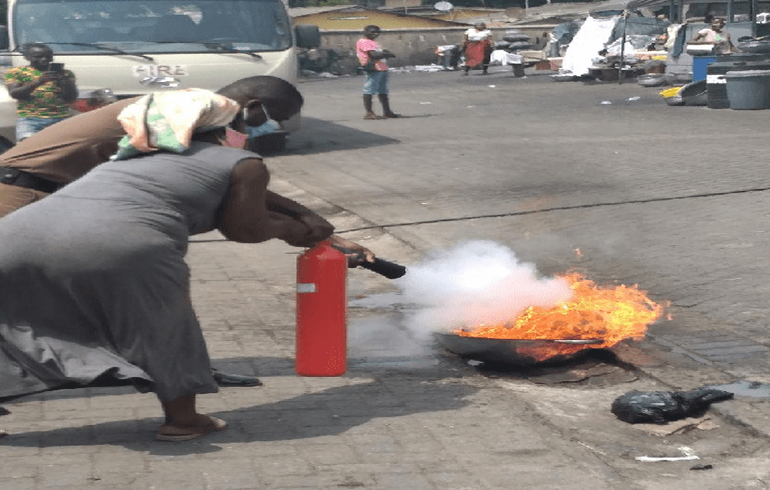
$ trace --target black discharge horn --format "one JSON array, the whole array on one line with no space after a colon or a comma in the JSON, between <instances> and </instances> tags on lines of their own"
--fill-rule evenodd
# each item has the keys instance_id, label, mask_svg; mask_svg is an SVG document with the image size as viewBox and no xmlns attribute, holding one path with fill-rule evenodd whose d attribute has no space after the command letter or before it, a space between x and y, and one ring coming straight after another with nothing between
<instances>
[{"instance_id":1,"label":"black discharge horn","mask_svg":"<svg viewBox=\"0 0 770 490\"><path fill-rule=\"evenodd\" d=\"M370 270L389 279L396 279L405 275L407 271L406 267L402 265L383 259L375 257L374 262L370 262L366 261L362 254L358 254L359 258L363 259L363 262L358 266ZM341 247L333 246L335 248L345 254L352 254L356 253L355 251Z\"/></svg>"}]
</instances>

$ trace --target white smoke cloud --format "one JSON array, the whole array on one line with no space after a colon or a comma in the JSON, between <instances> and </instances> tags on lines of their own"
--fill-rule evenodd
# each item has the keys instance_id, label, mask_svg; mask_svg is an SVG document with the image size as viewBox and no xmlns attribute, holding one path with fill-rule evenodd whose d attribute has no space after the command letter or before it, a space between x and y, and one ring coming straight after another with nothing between
<instances>
[{"instance_id":1,"label":"white smoke cloud","mask_svg":"<svg viewBox=\"0 0 770 490\"><path fill-rule=\"evenodd\" d=\"M541 277L532 263L520 263L512 250L496 242L475 240L462 242L447 250L440 250L429 254L420 264L408 266L408 274L393 282L401 289L403 303L410 305L410 311L406 312L405 327L418 337L424 337L435 331L446 331L467 326L501 324L514 320L529 306L553 306L570 299L572 293L565 279Z\"/></svg>"}]
</instances>

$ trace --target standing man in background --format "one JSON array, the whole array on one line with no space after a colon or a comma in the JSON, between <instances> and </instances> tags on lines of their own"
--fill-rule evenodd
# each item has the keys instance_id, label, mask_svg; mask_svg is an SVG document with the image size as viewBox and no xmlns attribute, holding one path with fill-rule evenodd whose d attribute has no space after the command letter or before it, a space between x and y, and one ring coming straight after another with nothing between
<instances>
[{"instance_id":1,"label":"standing man in background","mask_svg":"<svg viewBox=\"0 0 770 490\"><path fill-rule=\"evenodd\" d=\"M363 69L366 77L363 89L363 100L366 113L364 119L397 118L401 116L393 112L390 107L389 100L388 73L387 58L395 58L394 54L381 48L376 39L380 33L380 28L375 25L368 25L363 30L364 37L359 40L356 45L356 52L359 62ZM373 111L373 97L376 93L383 108L383 116L376 115Z\"/></svg>"},{"instance_id":2,"label":"standing man in background","mask_svg":"<svg viewBox=\"0 0 770 490\"><path fill-rule=\"evenodd\" d=\"M69 116L69 104L77 99L78 92L75 82L75 76L71 71L63 69L63 64L53 64L53 50L43 43L33 43L24 47L23 56L30 62L29 66L10 68L4 75L5 84L10 96L18 101L17 107L16 140L19 142L35 133L64 119Z\"/></svg>"}]
</instances>

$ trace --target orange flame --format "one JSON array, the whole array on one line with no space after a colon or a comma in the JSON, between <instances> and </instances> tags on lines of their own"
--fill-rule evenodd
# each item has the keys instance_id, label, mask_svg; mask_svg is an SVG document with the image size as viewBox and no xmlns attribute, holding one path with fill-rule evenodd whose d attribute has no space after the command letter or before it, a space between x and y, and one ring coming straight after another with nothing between
<instances>
[{"instance_id":1,"label":"orange flame","mask_svg":"<svg viewBox=\"0 0 770 490\"><path fill-rule=\"evenodd\" d=\"M594 282L577 273L570 273L563 276L570 284L573 294L569 301L553 307L529 307L516 319L502 325L480 325L452 332L460 336L505 339L602 339L602 344L581 345L577 344L551 344L537 347L529 354L542 361L555 355L569 354L588 348L609 348L628 338L641 339L644 335L648 325L659 319L663 311L663 307L650 300L637 286L598 287Z\"/></svg>"}]
</instances>

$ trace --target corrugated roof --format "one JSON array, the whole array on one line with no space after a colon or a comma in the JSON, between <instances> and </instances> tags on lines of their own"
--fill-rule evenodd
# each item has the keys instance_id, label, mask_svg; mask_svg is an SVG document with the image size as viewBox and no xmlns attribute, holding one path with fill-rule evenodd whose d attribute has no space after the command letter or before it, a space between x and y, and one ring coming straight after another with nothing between
<instances>
[{"instance_id":1,"label":"corrugated roof","mask_svg":"<svg viewBox=\"0 0 770 490\"><path fill-rule=\"evenodd\" d=\"M574 2L564 3L552 3L536 7L532 7L523 11L518 19L512 21L512 24L521 25L540 23L557 23L586 18L590 11L594 10L599 6L605 6L620 0L604 0L602 1Z\"/></svg>"},{"instance_id":2,"label":"corrugated roof","mask_svg":"<svg viewBox=\"0 0 770 490\"><path fill-rule=\"evenodd\" d=\"M336 5L334 6L308 7L297 7L289 8L289 15L293 18L307 15L311 15L331 11L339 10L348 9L352 7L349 5Z\"/></svg>"}]
</instances>

